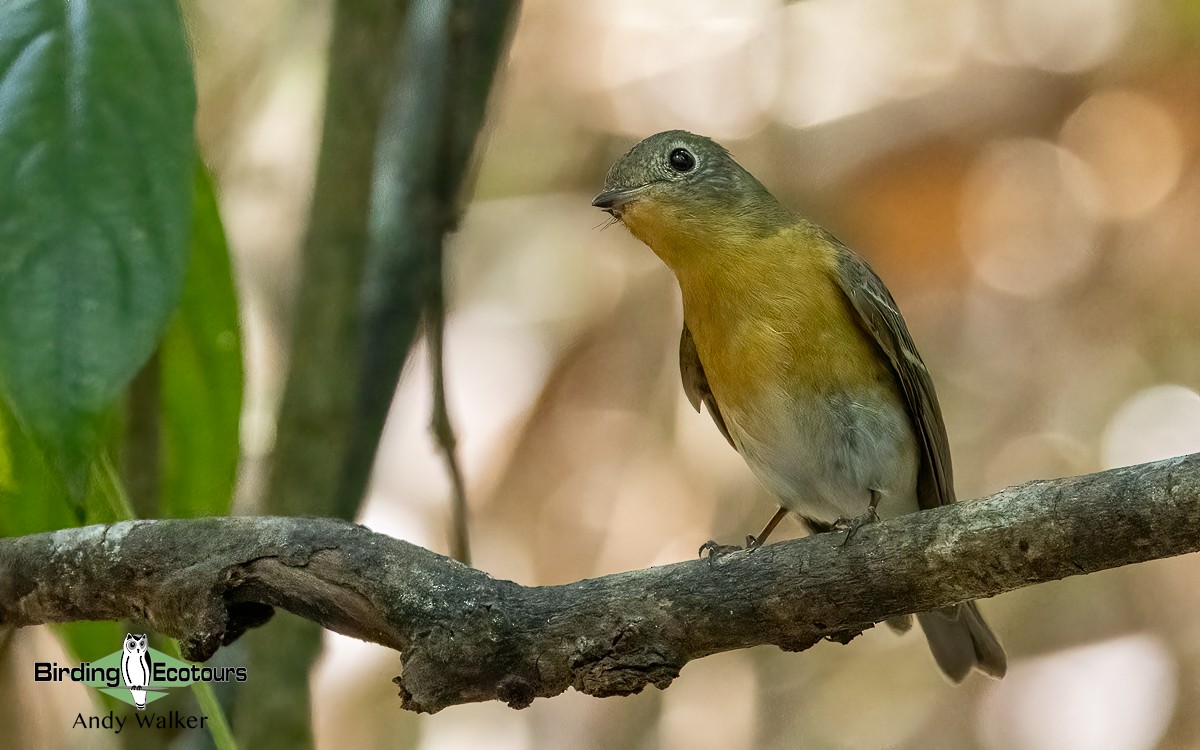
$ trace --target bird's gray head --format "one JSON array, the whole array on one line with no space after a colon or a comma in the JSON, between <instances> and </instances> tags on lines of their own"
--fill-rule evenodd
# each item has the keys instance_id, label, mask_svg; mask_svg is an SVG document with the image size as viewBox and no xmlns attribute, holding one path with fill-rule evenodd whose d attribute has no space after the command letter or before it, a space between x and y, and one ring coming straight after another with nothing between
<instances>
[{"instance_id":1,"label":"bird's gray head","mask_svg":"<svg viewBox=\"0 0 1200 750\"><path fill-rule=\"evenodd\" d=\"M793 221L792 216L751 174L735 161L726 149L711 139L682 130L671 130L652 135L634 146L611 167L606 176L603 190L591 203L623 222L628 229L672 265L678 249L686 244L718 243L725 237L769 234Z\"/></svg>"},{"instance_id":2,"label":"bird's gray head","mask_svg":"<svg viewBox=\"0 0 1200 750\"><path fill-rule=\"evenodd\" d=\"M634 146L611 167L606 176L603 191L593 200L592 204L620 219L626 204L645 198L666 202L688 203L719 197L723 194L736 193L744 176L750 177L732 158L726 149L711 139L682 130L671 130L652 135Z\"/></svg>"}]
</instances>

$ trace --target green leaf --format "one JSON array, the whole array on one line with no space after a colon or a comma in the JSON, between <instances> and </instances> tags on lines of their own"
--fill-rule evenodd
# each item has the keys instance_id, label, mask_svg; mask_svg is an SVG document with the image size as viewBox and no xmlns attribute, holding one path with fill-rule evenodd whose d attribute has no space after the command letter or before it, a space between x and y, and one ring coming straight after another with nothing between
<instances>
[{"instance_id":1,"label":"green leaf","mask_svg":"<svg viewBox=\"0 0 1200 750\"><path fill-rule=\"evenodd\" d=\"M150 355L178 302L187 262L194 152L194 84L177 5L169 0L16 0L0 5L0 345L0 388L13 412L43 446L78 501L90 466L105 437L103 420L128 382Z\"/></svg>"},{"instance_id":2,"label":"green leaf","mask_svg":"<svg viewBox=\"0 0 1200 750\"><path fill-rule=\"evenodd\" d=\"M66 490L62 482L46 463L40 451L0 400L0 536L15 536L42 532L75 525L78 520L65 500Z\"/></svg>"},{"instance_id":3,"label":"green leaf","mask_svg":"<svg viewBox=\"0 0 1200 750\"><path fill-rule=\"evenodd\" d=\"M0 536L14 536L44 532L86 523L103 523L130 518L129 504L114 468L111 456L118 443L114 419L106 417L104 433L107 444L86 468L86 492L74 506L81 514L72 513L73 504L66 502L68 490L60 475L49 463L36 443L20 426L0 401Z\"/></svg>"},{"instance_id":4,"label":"green leaf","mask_svg":"<svg viewBox=\"0 0 1200 750\"><path fill-rule=\"evenodd\" d=\"M181 304L164 337L160 348L162 417L162 515L180 517L226 514L231 500L239 454L239 431L243 378L237 302L230 260L211 179L201 163L196 170L193 212L191 257Z\"/></svg>"}]
</instances>

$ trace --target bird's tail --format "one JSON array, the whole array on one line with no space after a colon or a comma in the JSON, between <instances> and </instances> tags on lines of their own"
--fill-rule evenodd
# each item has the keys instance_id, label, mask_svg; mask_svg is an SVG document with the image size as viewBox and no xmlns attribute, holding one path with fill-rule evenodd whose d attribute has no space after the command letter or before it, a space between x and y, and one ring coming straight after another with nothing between
<instances>
[{"instance_id":1,"label":"bird's tail","mask_svg":"<svg viewBox=\"0 0 1200 750\"><path fill-rule=\"evenodd\" d=\"M1004 649L981 615L974 602L966 602L953 606L918 614L917 618L922 627L936 662L944 674L955 683L961 682L974 667L989 676L998 679L1004 676L1007 668L1007 657Z\"/></svg>"}]
</instances>

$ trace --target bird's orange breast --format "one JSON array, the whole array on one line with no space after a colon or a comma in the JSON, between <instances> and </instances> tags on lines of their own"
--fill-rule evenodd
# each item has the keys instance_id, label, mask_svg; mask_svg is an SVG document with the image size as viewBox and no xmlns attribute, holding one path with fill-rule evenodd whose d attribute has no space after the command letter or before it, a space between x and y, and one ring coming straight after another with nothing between
<instances>
[{"instance_id":1,"label":"bird's orange breast","mask_svg":"<svg viewBox=\"0 0 1200 750\"><path fill-rule=\"evenodd\" d=\"M834 249L801 227L790 227L772 236L717 253L698 254L676 268L683 296L685 320L693 335L702 364L718 404L748 431L762 433L758 439L771 440L771 423L810 398L833 393L853 393L862 389L896 387L887 362L856 321L855 314L837 283Z\"/></svg>"}]
</instances>

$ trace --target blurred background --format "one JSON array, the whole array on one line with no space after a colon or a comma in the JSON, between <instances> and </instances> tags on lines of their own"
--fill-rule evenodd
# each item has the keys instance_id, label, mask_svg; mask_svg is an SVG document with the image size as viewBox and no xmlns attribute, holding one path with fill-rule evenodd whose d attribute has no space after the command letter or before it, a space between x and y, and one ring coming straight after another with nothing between
<instances>
[{"instance_id":1,"label":"blurred background","mask_svg":"<svg viewBox=\"0 0 1200 750\"><path fill-rule=\"evenodd\" d=\"M691 558L705 539L733 542L758 529L775 508L708 418L690 410L679 383L676 352L682 313L674 280L651 252L589 205L609 164L640 138L667 128L685 128L717 138L784 202L825 226L870 261L896 296L937 385L952 445L959 496L979 498L1011 484L1200 451L1200 7L1196 0L811 0L789 4L759 1L526 0L493 95L465 220L448 247L447 385L468 484L475 566L523 584L552 584ZM400 663L392 651L330 634L311 683L318 747L459 748L937 748L1138 750L1200 747L1200 559L1192 555L1021 590L981 605L1011 655L1009 677L951 687L940 678L922 638L877 628L844 647L826 643L799 655L765 647L718 655L689 664L669 690L604 700L569 692L518 712L497 704L459 706L430 717L402 712L392 682ZM259 493L286 369L288 327L320 133L331 6L327 1L184 2L196 60L201 144L217 182L241 297L248 369L241 498ZM445 553L449 484L429 436L430 382L418 350L395 399L363 524ZM803 533L788 520L780 537Z\"/></svg>"}]
</instances>

